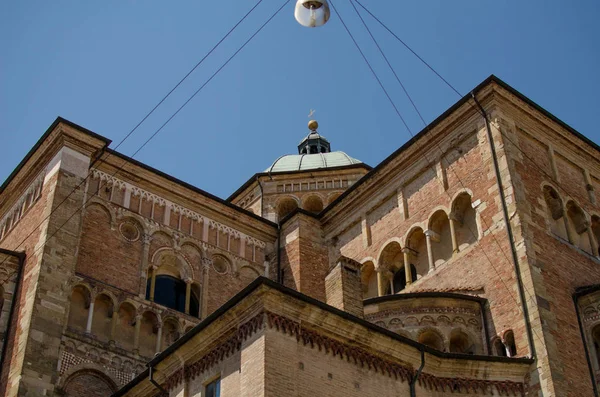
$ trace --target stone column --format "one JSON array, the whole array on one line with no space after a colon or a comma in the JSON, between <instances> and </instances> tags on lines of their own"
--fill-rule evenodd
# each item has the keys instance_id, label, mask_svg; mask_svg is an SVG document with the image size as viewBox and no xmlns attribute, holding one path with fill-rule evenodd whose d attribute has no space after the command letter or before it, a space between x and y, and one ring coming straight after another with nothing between
<instances>
[{"instance_id":1,"label":"stone column","mask_svg":"<svg viewBox=\"0 0 600 397\"><path fill-rule=\"evenodd\" d=\"M150 293L149 295L150 301L154 301L155 294L156 276L156 272L158 267L156 265L152 265L151 267L151 271L152 273L151 278Z\"/></svg>"},{"instance_id":2,"label":"stone column","mask_svg":"<svg viewBox=\"0 0 600 397\"><path fill-rule=\"evenodd\" d=\"M94 308L94 301L91 301L88 310L88 315L86 327L86 333L89 334L91 333L92 323Z\"/></svg>"},{"instance_id":3,"label":"stone column","mask_svg":"<svg viewBox=\"0 0 600 397\"><path fill-rule=\"evenodd\" d=\"M592 250L593 255L597 257L599 256L598 246L598 242L597 242L591 227L588 227L588 236Z\"/></svg>"},{"instance_id":4,"label":"stone column","mask_svg":"<svg viewBox=\"0 0 600 397\"><path fill-rule=\"evenodd\" d=\"M410 254L412 250L406 247L402 249L404 262L405 272L406 284L407 286L412 284L412 273L410 265Z\"/></svg>"},{"instance_id":5,"label":"stone column","mask_svg":"<svg viewBox=\"0 0 600 397\"><path fill-rule=\"evenodd\" d=\"M185 313L189 315L190 313L190 308L191 292L191 288L193 280L191 279L186 279L185 281L186 285L186 289L185 306Z\"/></svg>"},{"instance_id":6,"label":"stone column","mask_svg":"<svg viewBox=\"0 0 600 397\"><path fill-rule=\"evenodd\" d=\"M144 234L142 237L142 253L140 269L140 273L141 277L140 276L139 296L144 299L146 295L146 288L147 279L146 272L148 268L149 258L149 251L151 239L149 235Z\"/></svg>"},{"instance_id":7,"label":"stone column","mask_svg":"<svg viewBox=\"0 0 600 397\"><path fill-rule=\"evenodd\" d=\"M134 352L139 355L139 343L141 326L142 316L141 314L138 314L135 319L136 321L135 325L134 344Z\"/></svg>"},{"instance_id":8,"label":"stone column","mask_svg":"<svg viewBox=\"0 0 600 397\"><path fill-rule=\"evenodd\" d=\"M157 336L156 347L156 353L158 353L161 351L162 339L162 324L158 324Z\"/></svg>"},{"instance_id":9,"label":"stone column","mask_svg":"<svg viewBox=\"0 0 600 397\"><path fill-rule=\"evenodd\" d=\"M452 244L454 254L459 252L458 242L456 232L456 223L460 223L456 216L456 214L452 213L450 213L449 219L449 223L450 227Z\"/></svg>"},{"instance_id":10,"label":"stone column","mask_svg":"<svg viewBox=\"0 0 600 397\"><path fill-rule=\"evenodd\" d=\"M111 321L111 327L110 334L109 343L114 344L115 342L116 329L118 321L118 313L117 311L113 311L113 315Z\"/></svg>"},{"instance_id":11,"label":"stone column","mask_svg":"<svg viewBox=\"0 0 600 397\"><path fill-rule=\"evenodd\" d=\"M425 234L426 238L427 251L429 267L429 272L432 272L435 268L432 245L432 236L436 233L430 230L426 230L424 234Z\"/></svg>"},{"instance_id":12,"label":"stone column","mask_svg":"<svg viewBox=\"0 0 600 397\"><path fill-rule=\"evenodd\" d=\"M377 278L378 292L378 296L384 296L385 294L385 286L384 273L383 269L377 269Z\"/></svg>"}]
</instances>

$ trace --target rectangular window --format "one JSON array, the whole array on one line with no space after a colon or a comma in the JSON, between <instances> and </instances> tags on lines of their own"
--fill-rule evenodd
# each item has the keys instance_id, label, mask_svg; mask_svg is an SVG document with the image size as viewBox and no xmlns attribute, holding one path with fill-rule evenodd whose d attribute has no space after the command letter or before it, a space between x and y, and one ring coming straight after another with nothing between
<instances>
[{"instance_id":1,"label":"rectangular window","mask_svg":"<svg viewBox=\"0 0 600 397\"><path fill-rule=\"evenodd\" d=\"M220 397L220 378L219 378L206 385L205 397Z\"/></svg>"}]
</instances>

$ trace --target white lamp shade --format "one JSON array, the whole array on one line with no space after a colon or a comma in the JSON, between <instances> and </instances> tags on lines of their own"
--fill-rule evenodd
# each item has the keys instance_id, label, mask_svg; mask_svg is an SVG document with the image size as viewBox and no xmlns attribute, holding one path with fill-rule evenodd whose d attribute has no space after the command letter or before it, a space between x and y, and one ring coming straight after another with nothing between
<instances>
[{"instance_id":1,"label":"white lamp shade","mask_svg":"<svg viewBox=\"0 0 600 397\"><path fill-rule=\"evenodd\" d=\"M330 19L330 9L327 0L298 0L295 9L295 18L300 24L306 27L316 27L324 25Z\"/></svg>"}]
</instances>

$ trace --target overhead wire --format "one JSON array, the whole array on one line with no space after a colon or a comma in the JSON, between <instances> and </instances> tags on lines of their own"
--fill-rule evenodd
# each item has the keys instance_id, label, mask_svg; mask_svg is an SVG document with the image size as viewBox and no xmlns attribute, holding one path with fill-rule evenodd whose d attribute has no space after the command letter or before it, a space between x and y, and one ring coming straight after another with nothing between
<instances>
[{"instance_id":1,"label":"overhead wire","mask_svg":"<svg viewBox=\"0 0 600 397\"><path fill-rule=\"evenodd\" d=\"M387 31L396 39L428 68L455 93L456 93L459 98L466 96L457 89L422 57L410 46L395 33L384 23L358 0L353 0L366 12ZM519 151L541 172L555 184L558 188L571 197L577 197L582 203L589 199L584 197L583 201L581 195L572 193L562 186L556 178L545 170L522 149L508 136L504 132L500 131L503 137L508 141ZM470 105L480 114L482 113L473 103L469 102ZM584 208L581 208L591 219L592 215Z\"/></svg>"},{"instance_id":2,"label":"overhead wire","mask_svg":"<svg viewBox=\"0 0 600 397\"><path fill-rule=\"evenodd\" d=\"M239 54L254 38L259 33L269 24L291 0L286 0L232 55L204 82L184 103L129 157L132 158L142 150L151 140L155 138L166 125L180 112L184 109L195 96L199 93ZM75 186L63 200L22 240L16 248L11 251L16 251L63 203L89 179L92 174L91 167L88 175L76 186ZM84 209L87 201L84 196L84 201L81 207L71 214L47 239L51 238L57 233L77 214ZM113 177L118 173L130 162L126 159L117 169L114 173L109 176ZM111 155L110 151L102 161L104 162ZM179 84L192 73L189 73ZM243 17L245 18L251 13L249 12ZM98 190L103 186L100 182ZM168 95L169 95L175 90L173 89ZM235 25L237 27L241 22ZM151 111L153 112L158 106ZM5 259L0 265L6 261ZM164 102L165 97L161 102ZM42 247L39 247L35 252ZM257 7L255 6L251 11Z\"/></svg>"},{"instance_id":3,"label":"overhead wire","mask_svg":"<svg viewBox=\"0 0 600 397\"><path fill-rule=\"evenodd\" d=\"M377 47L379 51L386 61L387 65L391 69L399 84L404 88L404 86L398 76L376 39L372 34L366 23L353 3L353 0L349 0L364 26ZM365 60L380 85L382 86L381 81L372 67L355 39L340 14L331 0L332 7L342 23L357 48ZM481 251L494 270L506 289L517 305L519 304L517 299L512 294L508 285L504 279L503 279L487 253L480 244L476 245L480 247ZM415 103L410 96L407 90L404 89L405 94L407 95L411 103L425 125L427 125L417 108ZM493 239L500 249L504 256L506 261L510 264L510 261L496 237L492 234ZM466 187L457 173L452 167L447 167L452 171L464 190ZM436 141L435 143L434 143L443 156L444 152ZM428 163L432 164L432 168L436 166L432 163L426 154L424 156ZM382 87L389 101L393 102L384 87ZM442 182L434 169L434 173L441 184L444 186L443 180ZM477 237L473 230L468 228L470 232L475 238ZM411 130L407 127L409 133L414 139L414 135ZM489 231L489 226L482 217L482 220ZM451 200L452 199L448 191L444 189L444 190ZM532 298L532 293L528 293L531 300ZM541 337L535 333L540 341ZM393 107L396 109L398 108L392 103ZM425 62L422 58L418 57L424 62ZM440 73L433 71L438 75ZM534 347L531 348L533 352Z\"/></svg>"}]
</instances>

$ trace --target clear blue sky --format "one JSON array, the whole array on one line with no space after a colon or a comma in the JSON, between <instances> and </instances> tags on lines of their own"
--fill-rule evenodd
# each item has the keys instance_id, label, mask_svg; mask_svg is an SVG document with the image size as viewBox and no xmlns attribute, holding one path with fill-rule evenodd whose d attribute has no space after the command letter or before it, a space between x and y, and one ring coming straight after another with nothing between
<instances>
[{"instance_id":1,"label":"clear blue sky","mask_svg":"<svg viewBox=\"0 0 600 397\"><path fill-rule=\"evenodd\" d=\"M1 141L0 180L4 180L55 118L60 115L113 140L113 148L155 104L257 1L245 0L217 1L98 1L3 1L0 7L0 135ZM254 174L267 168L279 155L296 152L296 144L305 136L309 109L315 109L321 133L331 141L333 150L341 150L374 166L410 138L335 15L326 26L316 29L303 28L294 21L294 0L135 158L167 173L224 198ZM464 94L493 73L593 140L600 142L598 123L600 77L600 2L596 0L501 0L434 0L404 1L361 0ZM264 0L257 10L201 68L118 150L129 156L281 4L283 0ZM382 29L366 17L428 123L453 104L459 98ZM347 0L334 2L362 45L415 133L423 127L374 47Z\"/></svg>"}]
</instances>

